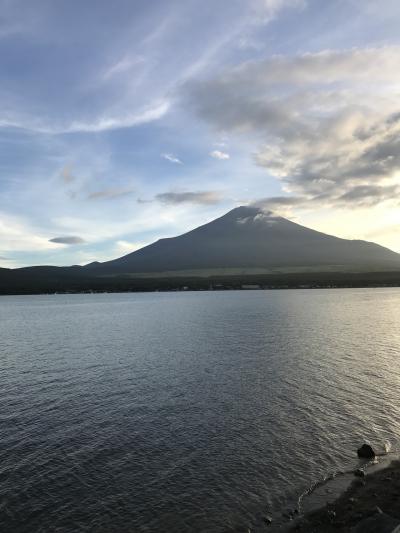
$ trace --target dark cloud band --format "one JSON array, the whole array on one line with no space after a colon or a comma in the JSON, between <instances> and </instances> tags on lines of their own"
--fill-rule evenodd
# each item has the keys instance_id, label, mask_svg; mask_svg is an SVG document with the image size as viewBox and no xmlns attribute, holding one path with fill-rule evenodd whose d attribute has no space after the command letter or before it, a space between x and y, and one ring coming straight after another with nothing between
<instances>
[{"instance_id":1,"label":"dark cloud band","mask_svg":"<svg viewBox=\"0 0 400 533\"><path fill-rule=\"evenodd\" d=\"M78 236L64 236L62 237L56 237L48 240L50 242L59 244L74 245L86 243L84 239Z\"/></svg>"},{"instance_id":2,"label":"dark cloud band","mask_svg":"<svg viewBox=\"0 0 400 533\"><path fill-rule=\"evenodd\" d=\"M156 195L155 199L160 202L166 204L170 204L175 205L179 204L190 203L204 205L210 205L219 203L222 199L221 193L217 191L199 191L195 192L191 191L185 192L169 192L163 193Z\"/></svg>"}]
</instances>

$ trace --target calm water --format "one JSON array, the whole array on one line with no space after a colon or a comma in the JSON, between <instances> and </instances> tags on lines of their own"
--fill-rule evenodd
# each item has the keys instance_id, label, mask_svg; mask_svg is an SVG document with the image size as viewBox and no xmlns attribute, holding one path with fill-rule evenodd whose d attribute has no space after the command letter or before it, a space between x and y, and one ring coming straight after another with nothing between
<instances>
[{"instance_id":1,"label":"calm water","mask_svg":"<svg viewBox=\"0 0 400 533\"><path fill-rule=\"evenodd\" d=\"M285 508L294 506L300 493L327 475L356 465L355 449L365 438L380 446L388 439L396 450L400 448L400 289L358 290L321 290L32 296L0 298L0 531L5 532L221 532L257 529L265 512L278 518Z\"/></svg>"}]
</instances>

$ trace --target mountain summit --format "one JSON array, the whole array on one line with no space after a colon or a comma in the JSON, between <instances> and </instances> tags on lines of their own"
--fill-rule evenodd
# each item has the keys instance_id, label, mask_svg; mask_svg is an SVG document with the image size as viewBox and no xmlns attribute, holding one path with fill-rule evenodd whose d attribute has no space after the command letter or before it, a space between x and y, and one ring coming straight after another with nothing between
<instances>
[{"instance_id":1,"label":"mountain summit","mask_svg":"<svg viewBox=\"0 0 400 533\"><path fill-rule=\"evenodd\" d=\"M360 270L396 268L400 268L400 255L379 245L367 241L342 239L313 230L267 212L257 207L242 206L234 209L219 218L177 237L161 239L150 245L117 259L103 263L90 264L86 268L96 275L139 274L173 273L179 271L199 271L208 272L238 270L249 272L288 269L292 271L310 269Z\"/></svg>"}]
</instances>

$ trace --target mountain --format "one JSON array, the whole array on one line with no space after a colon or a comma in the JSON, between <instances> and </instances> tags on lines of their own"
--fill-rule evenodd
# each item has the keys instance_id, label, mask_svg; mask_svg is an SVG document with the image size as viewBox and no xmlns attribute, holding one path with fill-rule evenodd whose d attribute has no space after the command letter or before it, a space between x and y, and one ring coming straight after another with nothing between
<instances>
[{"instance_id":1,"label":"mountain","mask_svg":"<svg viewBox=\"0 0 400 533\"><path fill-rule=\"evenodd\" d=\"M237 207L221 217L182 235L172 238L161 239L150 245L117 259L103 263L89 264L85 269L95 275L138 274L160 274L189 271L193 273L224 271L258 272L278 269L291 271L313 269L355 270L354 269L368 270L400 268L400 255L388 249L374 243L358 240L348 240L328 235L305 227L283 218L268 214L256 207Z\"/></svg>"},{"instance_id":2,"label":"mountain","mask_svg":"<svg viewBox=\"0 0 400 533\"><path fill-rule=\"evenodd\" d=\"M240 288L248 282L273 287L326 286L363 286L400 285L400 255L379 245L367 241L342 239L309 229L286 219L269 214L256 207L238 207L219 218L177 237L162 239L148 246L117 259L102 263L94 262L84 266L59 267L49 266L28 267L16 269L0 269L0 294L17 294L51 292L113 291L178 289L187 286L194 289L207 289L211 284L228 288Z\"/></svg>"}]
</instances>

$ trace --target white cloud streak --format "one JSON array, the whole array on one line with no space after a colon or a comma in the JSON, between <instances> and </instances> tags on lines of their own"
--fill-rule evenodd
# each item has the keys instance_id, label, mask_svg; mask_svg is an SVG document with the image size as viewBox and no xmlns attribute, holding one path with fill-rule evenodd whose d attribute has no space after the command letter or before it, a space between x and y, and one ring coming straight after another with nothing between
<instances>
[{"instance_id":1,"label":"white cloud streak","mask_svg":"<svg viewBox=\"0 0 400 533\"><path fill-rule=\"evenodd\" d=\"M179 164L183 165L183 162L178 158L174 155L170 153L163 153L162 155L161 153L161 157L172 163Z\"/></svg>"},{"instance_id":2,"label":"white cloud streak","mask_svg":"<svg viewBox=\"0 0 400 533\"><path fill-rule=\"evenodd\" d=\"M6 115L0 118L0 128L16 128L43 134L56 135L74 133L96 133L120 129L129 128L156 121L165 116L170 107L170 102L166 100L159 100L142 109L132 113L106 113L102 116L84 120L74 120L68 123L61 123L56 119L52 121L44 121L43 119L33 116L24 116L18 113Z\"/></svg>"}]
</instances>

